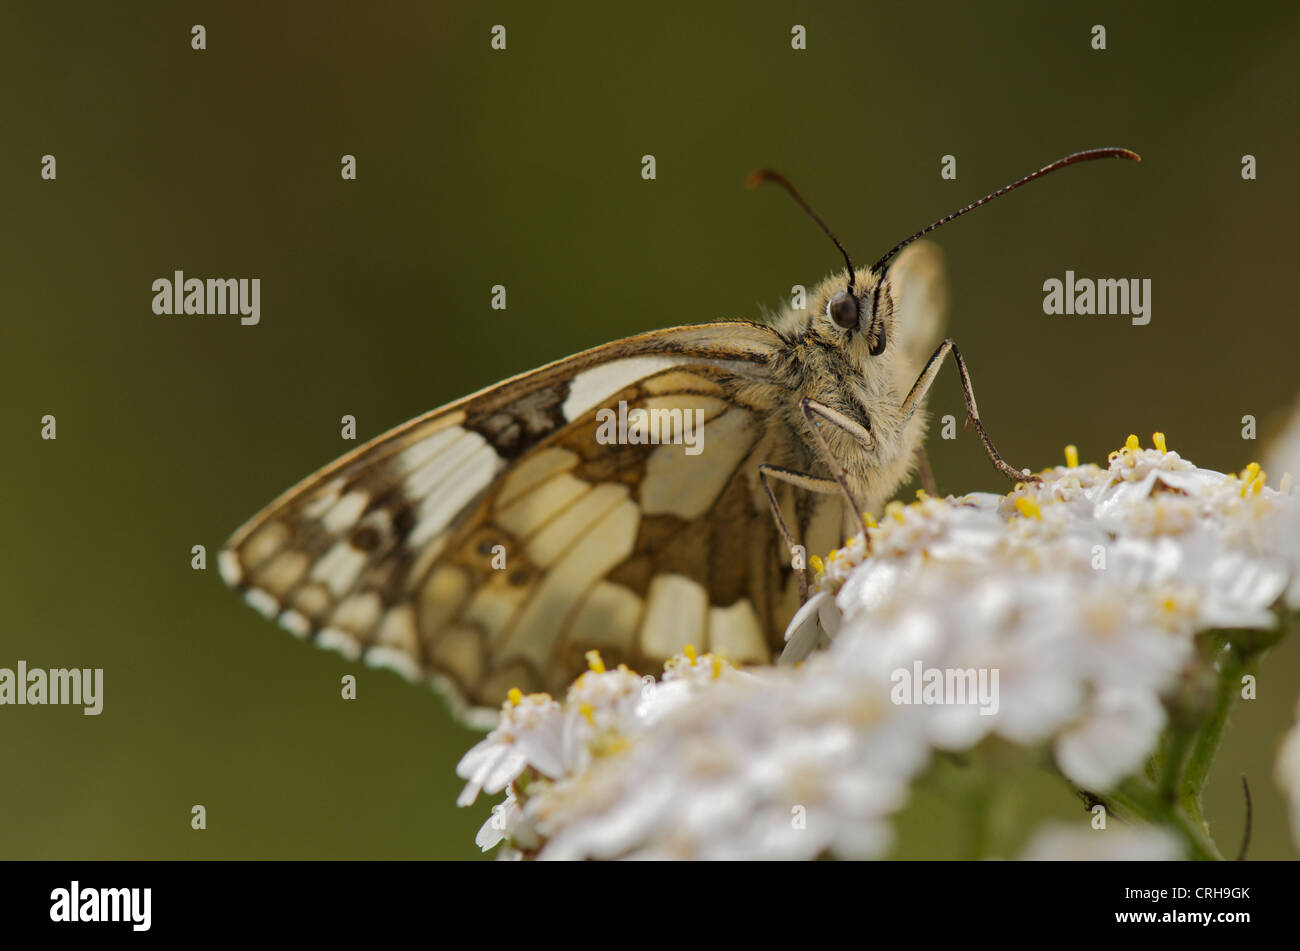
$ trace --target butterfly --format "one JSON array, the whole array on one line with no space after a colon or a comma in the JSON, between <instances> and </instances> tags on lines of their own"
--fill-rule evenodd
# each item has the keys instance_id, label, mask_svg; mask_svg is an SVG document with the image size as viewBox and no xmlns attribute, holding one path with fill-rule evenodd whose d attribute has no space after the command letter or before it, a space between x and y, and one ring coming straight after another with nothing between
<instances>
[{"instance_id":1,"label":"butterfly","mask_svg":"<svg viewBox=\"0 0 1300 951\"><path fill-rule=\"evenodd\" d=\"M829 550L862 529L863 513L877 510L913 472L923 451L926 396L947 354L955 358L971 423L995 466L1012 480L1029 477L1003 462L981 424L967 366L951 340L941 340L947 298L940 255L934 245L913 242L931 230L1028 181L1073 162L1112 156L1136 159L1127 149L1097 149L1068 156L920 230L868 268L855 268L846 250L788 181L772 171L755 174L786 189L840 248L847 266L808 293L805 308L787 307L773 322L726 321L668 328L622 339L526 372L400 425L313 474L272 503L235 533L218 556L221 575L251 606L301 638L438 688L464 722L491 727L510 691L561 693L588 665L589 650L644 674L692 644L740 664L768 664L782 647L784 630L807 593L804 553ZM631 411L691 414L704 422L697 455L670 441L600 439L602 422L622 403Z\"/></svg>"}]
</instances>

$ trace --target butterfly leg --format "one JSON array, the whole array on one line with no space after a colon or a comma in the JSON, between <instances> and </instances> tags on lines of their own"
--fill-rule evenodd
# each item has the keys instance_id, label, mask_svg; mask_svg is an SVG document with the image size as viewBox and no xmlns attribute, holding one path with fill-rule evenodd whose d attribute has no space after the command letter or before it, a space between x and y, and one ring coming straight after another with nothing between
<instances>
[{"instance_id":1,"label":"butterfly leg","mask_svg":"<svg viewBox=\"0 0 1300 951\"><path fill-rule=\"evenodd\" d=\"M927 452L923 446L918 446L915 453L918 475L922 489L929 495L935 498L939 495Z\"/></svg>"},{"instance_id":2,"label":"butterfly leg","mask_svg":"<svg viewBox=\"0 0 1300 951\"><path fill-rule=\"evenodd\" d=\"M791 485L823 494L833 494L839 487L835 481L816 477L780 466L764 463L759 466L760 481L766 494L773 517L787 550L793 553L796 543L785 521L769 481L769 477L776 478ZM808 595L808 582L805 559L805 567L799 570L800 602L806 602Z\"/></svg>"},{"instance_id":3,"label":"butterfly leg","mask_svg":"<svg viewBox=\"0 0 1300 951\"><path fill-rule=\"evenodd\" d=\"M932 385L946 355L951 351L959 373L963 394L968 413L967 424L973 426L982 443L988 457L999 471L1014 482L1031 481L1036 478L1007 464L996 450L980 419L968 370L962 357L954 342L950 339L945 339L929 360L901 406L902 420L904 424L912 417Z\"/></svg>"},{"instance_id":4,"label":"butterfly leg","mask_svg":"<svg viewBox=\"0 0 1300 951\"><path fill-rule=\"evenodd\" d=\"M767 477L772 476L793 485L823 494L832 494L838 489L844 496L861 522L863 511L849 485L847 472L834 456L820 429L822 421L833 425L847 433L866 448L873 448L875 440L869 429L847 416L817 401L806 398L801 401L801 410L815 438L823 460L832 473L834 479L826 479L771 464L763 464L759 466L760 477L779 531L788 549L793 549L795 542L783 518ZM799 575L801 601L807 601L808 587L805 568Z\"/></svg>"},{"instance_id":5,"label":"butterfly leg","mask_svg":"<svg viewBox=\"0 0 1300 951\"><path fill-rule=\"evenodd\" d=\"M848 473L834 456L820 429L821 422L830 423L850 435L866 449L874 449L875 442L874 437L868 429L849 417L815 400L804 398L801 402L801 410L816 440L823 459L860 522L864 513L848 483Z\"/></svg>"}]
</instances>

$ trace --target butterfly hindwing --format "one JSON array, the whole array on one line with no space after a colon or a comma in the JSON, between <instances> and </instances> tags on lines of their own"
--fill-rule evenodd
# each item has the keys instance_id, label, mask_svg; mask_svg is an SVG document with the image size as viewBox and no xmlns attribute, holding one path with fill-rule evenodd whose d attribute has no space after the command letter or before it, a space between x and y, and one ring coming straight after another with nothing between
<instances>
[{"instance_id":1,"label":"butterfly hindwing","mask_svg":"<svg viewBox=\"0 0 1300 951\"><path fill-rule=\"evenodd\" d=\"M792 608L793 581L756 487L756 467L774 447L764 374L770 332L756 324L732 323L680 328L630 338L522 375L404 425L336 462L282 497L233 537L221 555L222 575L256 607L298 635L439 686L456 704L491 711L511 688L561 690L583 668L585 651L599 647L611 660L646 669L691 642L741 660L766 660ZM703 410L705 424L698 456L679 445L642 445L598 440L597 409L616 409L621 399L629 408ZM791 517L806 525L812 509L797 512L791 493L782 493Z\"/></svg>"},{"instance_id":2,"label":"butterfly hindwing","mask_svg":"<svg viewBox=\"0 0 1300 951\"><path fill-rule=\"evenodd\" d=\"M688 642L706 650L712 634L736 660L768 660L771 611L756 595L781 581L769 518L754 507L752 475L746 474L763 430L757 408L738 403L735 378L727 372L704 365L654 374L611 397L633 413L640 409L700 410L704 416L702 453L686 455L683 446L601 442L594 413L572 423L520 461L486 498L430 576L444 633L431 632L434 665L460 682L461 691L482 704L498 701L510 686L559 691L585 667L585 651L599 647L608 662L626 662L635 669L652 669ZM763 556L756 570L751 566L755 552ZM504 569L491 564L496 552Z\"/></svg>"}]
</instances>

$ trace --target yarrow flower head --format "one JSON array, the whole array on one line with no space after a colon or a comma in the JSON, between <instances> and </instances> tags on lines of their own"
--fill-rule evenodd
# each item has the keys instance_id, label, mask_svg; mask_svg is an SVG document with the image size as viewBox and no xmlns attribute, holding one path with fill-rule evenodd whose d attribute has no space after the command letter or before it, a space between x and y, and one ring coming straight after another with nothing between
<instances>
[{"instance_id":1,"label":"yarrow flower head","mask_svg":"<svg viewBox=\"0 0 1300 951\"><path fill-rule=\"evenodd\" d=\"M521 807L525 788L530 793L590 769L594 760L624 750L632 739L668 712L714 684L749 678L719 655L699 654L689 644L683 654L668 660L661 680L638 676L623 665L608 671L598 651L587 653L589 668L570 686L563 704L547 694L525 695L514 689L503 704L499 725L462 757L456 772L467 781L457 804L472 805L481 793L496 794L506 789L507 797L481 830L477 841L485 850L510 837L527 849L535 839L530 821Z\"/></svg>"},{"instance_id":2,"label":"yarrow flower head","mask_svg":"<svg viewBox=\"0 0 1300 951\"><path fill-rule=\"evenodd\" d=\"M562 703L547 697L511 697L498 728L464 757L458 771L468 782L460 801L509 790L480 844L509 840L518 852L542 858L682 857L735 858L879 857L895 845L893 815L907 804L912 787L953 757L985 756L991 749L1018 750L1032 761L1046 751L1054 771L1095 807L1132 811L1155 830L1114 845L1114 852L1167 856L1214 851L1199 815L1199 788L1177 815L1166 810L1164 790L1183 781L1185 762L1166 763L1154 786L1146 774L1163 736L1187 734L1191 746L1209 714L1207 680L1234 672L1278 625L1277 606L1300 566L1285 537L1296 507L1254 464L1234 475L1199 468L1171 451L1159 432L1148 449L1133 436L1101 466L1078 463L1077 452L1002 496L982 493L891 504L841 549L813 562L813 594L791 622L779 666L738 671L717 656L690 651L669 660L658 680L605 669L596 657ZM1074 839L1060 835L1004 854L1055 855ZM1253 632L1243 640L1224 632Z\"/></svg>"}]
</instances>

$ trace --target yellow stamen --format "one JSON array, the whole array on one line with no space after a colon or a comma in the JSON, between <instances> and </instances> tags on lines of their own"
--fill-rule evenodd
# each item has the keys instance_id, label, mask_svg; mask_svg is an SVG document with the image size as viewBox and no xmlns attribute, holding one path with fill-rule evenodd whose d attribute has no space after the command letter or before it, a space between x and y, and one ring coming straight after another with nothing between
<instances>
[{"instance_id":1,"label":"yellow stamen","mask_svg":"<svg viewBox=\"0 0 1300 951\"><path fill-rule=\"evenodd\" d=\"M1242 483L1239 494L1244 498L1252 491L1252 486L1260 472L1260 468L1257 462L1250 462L1246 468L1239 473L1239 478Z\"/></svg>"},{"instance_id":2,"label":"yellow stamen","mask_svg":"<svg viewBox=\"0 0 1300 951\"><path fill-rule=\"evenodd\" d=\"M885 513L893 518L901 524L904 520L904 506L900 501L895 500L888 503L885 508Z\"/></svg>"},{"instance_id":3,"label":"yellow stamen","mask_svg":"<svg viewBox=\"0 0 1300 951\"><path fill-rule=\"evenodd\" d=\"M515 687L510 689L508 692L508 699L512 706L519 706L523 700L523 693L519 688Z\"/></svg>"},{"instance_id":4,"label":"yellow stamen","mask_svg":"<svg viewBox=\"0 0 1300 951\"><path fill-rule=\"evenodd\" d=\"M715 680L719 678L723 668L723 661L722 657L718 655L714 655L712 661L712 676Z\"/></svg>"},{"instance_id":5,"label":"yellow stamen","mask_svg":"<svg viewBox=\"0 0 1300 951\"><path fill-rule=\"evenodd\" d=\"M590 724L594 726L594 709L590 703L581 703L579 706L579 712L588 722Z\"/></svg>"},{"instance_id":6,"label":"yellow stamen","mask_svg":"<svg viewBox=\"0 0 1300 951\"><path fill-rule=\"evenodd\" d=\"M1255 479L1251 482L1250 487L1251 494L1259 494L1266 483L1266 473L1261 469Z\"/></svg>"},{"instance_id":7,"label":"yellow stamen","mask_svg":"<svg viewBox=\"0 0 1300 951\"><path fill-rule=\"evenodd\" d=\"M606 672L606 668L604 663L598 650L593 649L585 652L585 658L591 671L598 674Z\"/></svg>"},{"instance_id":8,"label":"yellow stamen","mask_svg":"<svg viewBox=\"0 0 1300 951\"><path fill-rule=\"evenodd\" d=\"M928 492L921 488L916 489L916 496L917 500L923 502L929 498Z\"/></svg>"},{"instance_id":9,"label":"yellow stamen","mask_svg":"<svg viewBox=\"0 0 1300 951\"><path fill-rule=\"evenodd\" d=\"M1077 446L1071 444L1066 446L1064 451L1067 467L1072 468L1079 466L1079 458Z\"/></svg>"},{"instance_id":10,"label":"yellow stamen","mask_svg":"<svg viewBox=\"0 0 1300 951\"><path fill-rule=\"evenodd\" d=\"M1020 497L1015 500L1015 505L1017 509L1023 516L1035 518L1041 520L1042 518L1041 511L1036 501L1026 497Z\"/></svg>"},{"instance_id":11,"label":"yellow stamen","mask_svg":"<svg viewBox=\"0 0 1300 951\"><path fill-rule=\"evenodd\" d=\"M687 644L683 649L683 654L687 657L693 667L695 665L698 657L697 651L693 644Z\"/></svg>"},{"instance_id":12,"label":"yellow stamen","mask_svg":"<svg viewBox=\"0 0 1300 951\"><path fill-rule=\"evenodd\" d=\"M825 567L820 557L816 555L811 555L809 558L809 564L817 575L823 574L825 570Z\"/></svg>"},{"instance_id":13,"label":"yellow stamen","mask_svg":"<svg viewBox=\"0 0 1300 951\"><path fill-rule=\"evenodd\" d=\"M1164 433L1160 432L1156 432L1151 435L1156 449L1163 453L1168 452Z\"/></svg>"},{"instance_id":14,"label":"yellow stamen","mask_svg":"<svg viewBox=\"0 0 1300 951\"><path fill-rule=\"evenodd\" d=\"M869 529L874 528L878 528L878 523L873 514L868 512L863 515L863 521L865 526Z\"/></svg>"},{"instance_id":15,"label":"yellow stamen","mask_svg":"<svg viewBox=\"0 0 1300 951\"><path fill-rule=\"evenodd\" d=\"M1125 444L1125 448L1131 451L1136 451L1140 449L1140 443L1137 436L1131 433L1127 438Z\"/></svg>"}]
</instances>

